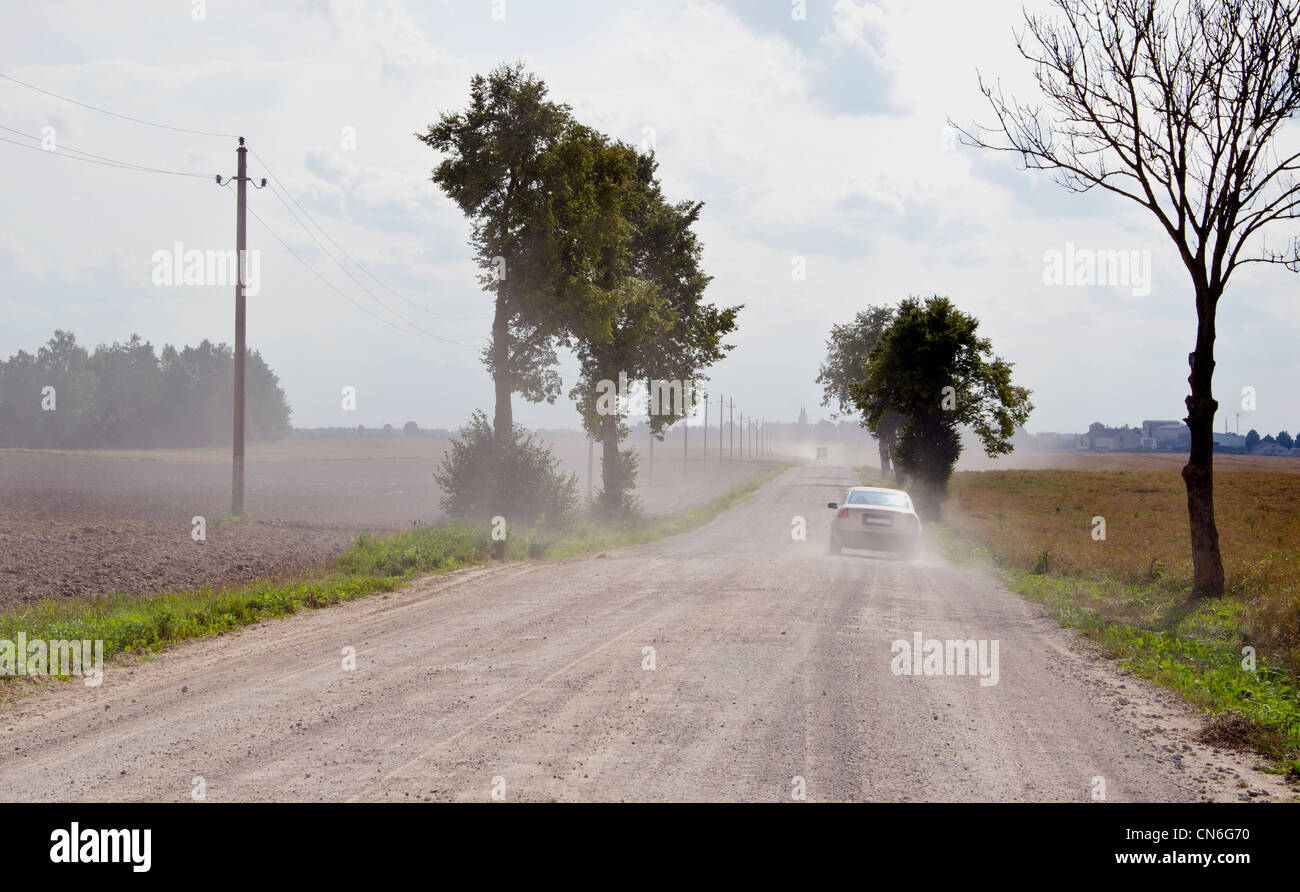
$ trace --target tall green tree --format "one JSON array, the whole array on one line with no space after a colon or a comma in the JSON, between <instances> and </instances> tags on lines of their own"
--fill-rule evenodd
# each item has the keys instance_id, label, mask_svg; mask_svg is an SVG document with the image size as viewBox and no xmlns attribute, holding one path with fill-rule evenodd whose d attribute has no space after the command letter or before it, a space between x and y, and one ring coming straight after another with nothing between
<instances>
[{"instance_id":1,"label":"tall green tree","mask_svg":"<svg viewBox=\"0 0 1300 892\"><path fill-rule=\"evenodd\" d=\"M896 454L898 465L915 480L917 509L928 518L937 520L951 474L962 449L960 429L963 425L973 430L989 456L1011 453L1014 429L1026 421L1032 409L1029 390L1011 383L1011 364L993 355L991 341L978 335L979 320L958 310L947 298L935 296L922 301L914 297L903 300L868 357L864 380L850 383L850 396L871 425L893 410L904 418Z\"/></svg>"},{"instance_id":2,"label":"tall green tree","mask_svg":"<svg viewBox=\"0 0 1300 892\"><path fill-rule=\"evenodd\" d=\"M981 79L980 85L996 117L996 126L964 135L967 143L1015 154L1028 169L1047 170L1068 190L1081 193L1097 188L1131 200L1151 214L1172 241L1190 277L1197 321L1194 347L1188 358L1190 391L1185 400L1192 444L1182 474L1186 488L1193 566L1192 598L1219 597L1224 591L1224 573L1213 503L1213 421L1219 404L1212 393L1217 307L1235 271L1250 263L1277 264L1300 272L1300 241L1289 222L1300 219L1300 154L1283 133L1300 110L1300 4L1292 0L1220 0L1214 3L1177 0L1054 0L1053 15L1025 14L1026 32L1018 41L1019 52L1033 67L1042 102L1021 103ZM1270 231L1282 237L1281 247L1263 240Z\"/></svg>"},{"instance_id":3,"label":"tall green tree","mask_svg":"<svg viewBox=\"0 0 1300 892\"><path fill-rule=\"evenodd\" d=\"M587 295L565 341L578 355L581 377L570 395L577 405L585 427L602 445L602 507L608 517L628 510L636 463L630 452L620 453L619 446L628 430L620 412L632 410L612 400L608 385L625 381L671 381L680 383L666 401L663 394L647 393L646 415L652 436L662 439L664 429L691 413L693 398L709 367L732 349L723 339L734 330L740 306L721 308L704 300L704 292L710 280L701 267L702 245L694 229L704 204L690 201L671 203L663 195L653 154L642 154L626 144L606 141L591 149L609 175L605 180L620 223L611 229L621 236L603 244L599 261L574 288Z\"/></svg>"},{"instance_id":4,"label":"tall green tree","mask_svg":"<svg viewBox=\"0 0 1300 892\"><path fill-rule=\"evenodd\" d=\"M895 310L888 306L873 306L858 313L851 322L833 325L827 341L827 354L816 379L823 387L822 406L834 406L832 417L857 411L850 389L852 384L864 385L866 359L893 318ZM882 477L889 472L903 418L895 412L887 412L873 429L864 417L861 423L871 429L877 441ZM899 484L903 482L901 468L894 467Z\"/></svg>"},{"instance_id":5,"label":"tall green tree","mask_svg":"<svg viewBox=\"0 0 1300 892\"><path fill-rule=\"evenodd\" d=\"M554 370L556 337L566 331L566 317L582 299L572 286L584 277L603 241L617 236L601 227L601 181L592 177L591 132L573 119L569 106L549 101L547 85L516 62L471 79L469 105L461 112L447 112L417 139L444 155L431 177L472 221L472 243L483 289L495 295L491 338L484 356L495 386L494 431L502 442L513 437L512 393L519 393L529 400L554 402L562 385Z\"/></svg>"}]
</instances>

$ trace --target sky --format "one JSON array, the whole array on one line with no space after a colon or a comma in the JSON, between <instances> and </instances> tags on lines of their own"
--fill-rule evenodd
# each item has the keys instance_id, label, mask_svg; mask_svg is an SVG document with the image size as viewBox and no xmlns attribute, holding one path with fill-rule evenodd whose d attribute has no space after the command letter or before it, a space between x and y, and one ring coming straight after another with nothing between
<instances>
[{"instance_id":1,"label":"sky","mask_svg":"<svg viewBox=\"0 0 1300 892\"><path fill-rule=\"evenodd\" d=\"M586 123L617 139L655 147L666 196L705 202L698 228L712 303L743 306L729 356L711 370L710 394L726 394L747 415L793 421L804 404L813 420L828 415L815 380L830 327L873 305L940 293L972 315L1033 396L1030 431L1082 431L1094 420L1113 425L1181 418L1196 319L1189 278L1167 236L1144 210L1114 195L1068 193L1044 175L1019 171L1013 157L954 144L945 123L989 122L976 72L1029 100L1035 97L1031 70L1014 49L1022 3L807 0L802 19L791 0L635 3L474 0L435 2L165 2L21 4L8 9L0 46L0 74L123 116L213 135L159 128L94 111L0 78L0 138L0 148L7 193L0 210L1 356L36 348L61 327L90 347L139 334L156 345L233 340L233 287L159 283L160 255L234 247L235 195L212 178L235 173L235 135L248 139L250 176L271 178L272 188L249 191L249 247L259 252L259 289L248 298L248 339L280 376L299 427L404 424L455 429L478 407L491 413L493 388L478 353L490 329L491 298L478 286L466 219L429 178L439 156L414 138L443 113L465 107L471 76L519 59ZM1300 431L1300 275L1253 263L1240 269L1218 311L1216 391L1230 428ZM1122 285L1079 284L1051 274L1052 261L1090 250L1130 252L1135 273ZM533 428L577 427L571 404L531 405L515 397L516 421ZM165 175L77 161L67 148L201 177ZM1254 388L1255 408L1238 416L1244 387ZM1276 227L1269 242L1286 243L1300 228ZM577 366L566 356L560 370L568 391ZM344 387L355 389L355 409L344 409ZM52 152L17 134L52 139Z\"/></svg>"}]
</instances>

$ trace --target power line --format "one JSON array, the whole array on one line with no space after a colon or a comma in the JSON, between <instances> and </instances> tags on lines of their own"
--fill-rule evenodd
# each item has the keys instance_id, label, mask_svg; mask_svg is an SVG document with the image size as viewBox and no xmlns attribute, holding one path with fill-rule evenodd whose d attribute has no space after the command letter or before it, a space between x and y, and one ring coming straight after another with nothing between
<instances>
[{"instance_id":1,"label":"power line","mask_svg":"<svg viewBox=\"0 0 1300 892\"><path fill-rule=\"evenodd\" d=\"M1 78L35 91L72 104L107 115L136 123L172 131L200 135L236 139L237 135L185 128L151 121L124 114L58 94L6 74L0 73ZM446 314L410 300L382 281L372 273L327 233L287 189L281 184L278 189L283 191L299 210L334 247L375 283L409 305L425 312L454 321L480 321L481 317L463 317ZM124 162L118 162L113 159L102 159L102 163L161 173L203 177L208 176L204 174L192 174L149 168ZM273 180L278 182L278 178L257 152L250 147L249 151L266 170ZM348 273L349 277L367 292L375 300L395 315L402 317L388 307L353 277ZM100 157L84 152L76 152L93 158ZM272 192L284 203L275 187ZM306 226L294 216L296 221L306 230ZM418 328L413 322L403 319L413 327ZM330 254L322 245L322 250ZM33 138L26 134L19 134Z\"/></svg>"},{"instance_id":2,"label":"power line","mask_svg":"<svg viewBox=\"0 0 1300 892\"><path fill-rule=\"evenodd\" d=\"M247 212L255 218L267 231L274 238L296 259L325 284L354 306L376 319L402 333L439 341L460 346L479 348L482 345L446 339L428 332L414 331L402 328L356 301L332 283L287 244L256 212L249 208Z\"/></svg>"},{"instance_id":3,"label":"power line","mask_svg":"<svg viewBox=\"0 0 1300 892\"><path fill-rule=\"evenodd\" d=\"M0 78L10 81L32 90L78 106L104 114L136 123L172 131L207 136L230 138L237 138L237 135L191 129L158 123L111 111L107 109L73 99L36 86L6 74L0 73Z\"/></svg>"},{"instance_id":4,"label":"power line","mask_svg":"<svg viewBox=\"0 0 1300 892\"><path fill-rule=\"evenodd\" d=\"M332 244L350 261L372 280L399 299L416 308L450 320L463 321L480 321L478 317L461 317L449 315L432 309L407 298L379 279L351 255L334 239L319 224L283 184L257 152L250 148L250 152L266 170L273 184L273 193L283 192L324 237Z\"/></svg>"},{"instance_id":5,"label":"power line","mask_svg":"<svg viewBox=\"0 0 1300 892\"><path fill-rule=\"evenodd\" d=\"M452 316L430 309L406 298L373 275L324 230L288 190L281 186L273 186L272 192L294 219L325 254L359 287L379 305L415 330L407 331L362 306L332 284L295 252L255 212L249 211L290 253L329 286L360 309L400 331L455 345L476 347L480 345L444 338L419 326L387 305L343 266L294 212L279 194L282 190L305 217L349 260L379 285L410 305L429 313L458 321L477 321L469 318ZM225 138L240 138L235 135L167 125L116 112L49 91L6 74L0 73L1 78L35 91L78 106L131 122L178 132ZM64 146L63 151L75 153L64 157L114 167L165 174L205 178L210 175L161 169L121 161ZM0 141L51 154L40 146L29 146L0 137ZM1 125L3 129L39 143L41 139ZM248 149L274 179L278 180L260 155Z\"/></svg>"},{"instance_id":6,"label":"power line","mask_svg":"<svg viewBox=\"0 0 1300 892\"><path fill-rule=\"evenodd\" d=\"M116 168L169 175L211 179L211 174L163 169L123 161L87 152L68 146L61 146L53 150L48 150L39 145L31 145L0 137L1 141L20 147L40 152L46 155L60 156L68 159L88 162ZM40 143L43 139L0 124L1 129Z\"/></svg>"},{"instance_id":7,"label":"power line","mask_svg":"<svg viewBox=\"0 0 1300 892\"><path fill-rule=\"evenodd\" d=\"M412 331L400 327L355 301L329 281L296 252L254 211L247 209L250 214L296 259L334 291L342 296L359 309L400 332L460 346L477 347L482 345L443 338L416 325L390 308L371 293L329 254L309 230L304 229L322 251L342 269L344 273L385 309L416 330ZM229 177L223 185L228 187L236 181ZM302 225L295 216L295 221Z\"/></svg>"},{"instance_id":8,"label":"power line","mask_svg":"<svg viewBox=\"0 0 1300 892\"><path fill-rule=\"evenodd\" d=\"M390 313L417 331L437 338L437 336L403 316L381 300L376 295L354 276L347 269L321 242L294 213L292 209L279 194L277 190L273 188L273 193L293 219L302 227L304 231L320 249L348 278L377 303Z\"/></svg>"}]
</instances>

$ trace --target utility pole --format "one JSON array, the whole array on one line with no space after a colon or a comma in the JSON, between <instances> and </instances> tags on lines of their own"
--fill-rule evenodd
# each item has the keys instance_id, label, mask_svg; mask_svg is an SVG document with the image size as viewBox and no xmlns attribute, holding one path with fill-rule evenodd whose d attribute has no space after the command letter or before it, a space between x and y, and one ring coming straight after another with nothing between
<instances>
[{"instance_id":1,"label":"utility pole","mask_svg":"<svg viewBox=\"0 0 1300 892\"><path fill-rule=\"evenodd\" d=\"M655 439L653 429L648 420L647 425L649 436L648 476L648 484L653 487L654 467L654 443Z\"/></svg>"},{"instance_id":2,"label":"utility pole","mask_svg":"<svg viewBox=\"0 0 1300 892\"><path fill-rule=\"evenodd\" d=\"M245 277L248 266L247 258L246 207L248 177L247 172L247 151L244 138L238 137L236 186L237 194L235 319L233 416L232 435L232 456L231 515L244 516L245 450L245 421L246 417L245 396L246 312ZM216 175L216 183L223 186L227 183L221 175ZM265 188L267 182L264 177L256 188Z\"/></svg>"},{"instance_id":3,"label":"utility pole","mask_svg":"<svg viewBox=\"0 0 1300 892\"><path fill-rule=\"evenodd\" d=\"M246 297L245 293L246 219L247 150L244 144L244 138L240 136L237 151L237 279L235 299L234 390L232 475L232 515L242 516L244 512L245 417Z\"/></svg>"},{"instance_id":4,"label":"utility pole","mask_svg":"<svg viewBox=\"0 0 1300 892\"><path fill-rule=\"evenodd\" d=\"M724 425L723 420L723 416L725 412L725 399L721 394L719 400L720 404L719 415L719 462L721 462L723 457L723 429Z\"/></svg>"},{"instance_id":5,"label":"utility pole","mask_svg":"<svg viewBox=\"0 0 1300 892\"><path fill-rule=\"evenodd\" d=\"M707 458L708 410L709 402L706 392L704 402L703 431L703 440L702 465L707 464Z\"/></svg>"},{"instance_id":6,"label":"utility pole","mask_svg":"<svg viewBox=\"0 0 1300 892\"><path fill-rule=\"evenodd\" d=\"M734 397L729 402L730 409L728 427L729 437L728 456L729 460L734 460L735 456L734 448L735 442L735 420Z\"/></svg>"},{"instance_id":7,"label":"utility pole","mask_svg":"<svg viewBox=\"0 0 1300 892\"><path fill-rule=\"evenodd\" d=\"M743 411L740 415L740 421L739 425L740 433L739 459L743 461L744 457L745 435L745 421Z\"/></svg>"},{"instance_id":8,"label":"utility pole","mask_svg":"<svg viewBox=\"0 0 1300 892\"><path fill-rule=\"evenodd\" d=\"M685 413L685 407L684 406L683 425L683 467L685 468L689 458L688 438L689 436L689 415Z\"/></svg>"},{"instance_id":9,"label":"utility pole","mask_svg":"<svg viewBox=\"0 0 1300 892\"><path fill-rule=\"evenodd\" d=\"M593 491L594 453L594 437L588 435L588 442L587 484L587 500L591 502Z\"/></svg>"}]
</instances>

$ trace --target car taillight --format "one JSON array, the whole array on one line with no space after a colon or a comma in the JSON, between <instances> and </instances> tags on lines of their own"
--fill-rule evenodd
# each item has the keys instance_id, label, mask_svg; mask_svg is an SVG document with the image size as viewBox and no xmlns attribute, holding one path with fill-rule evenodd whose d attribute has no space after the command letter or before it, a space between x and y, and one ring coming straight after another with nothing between
<instances>
[{"instance_id":1,"label":"car taillight","mask_svg":"<svg viewBox=\"0 0 1300 892\"><path fill-rule=\"evenodd\" d=\"M844 519L849 517L849 510L846 508L841 508L837 514L837 518Z\"/></svg>"}]
</instances>

